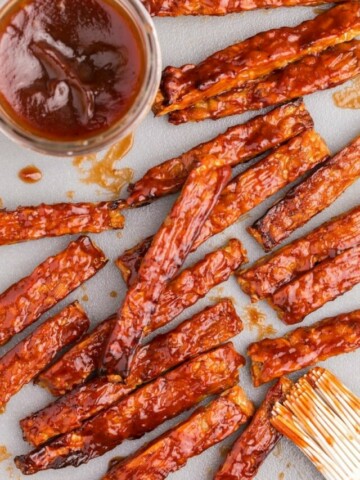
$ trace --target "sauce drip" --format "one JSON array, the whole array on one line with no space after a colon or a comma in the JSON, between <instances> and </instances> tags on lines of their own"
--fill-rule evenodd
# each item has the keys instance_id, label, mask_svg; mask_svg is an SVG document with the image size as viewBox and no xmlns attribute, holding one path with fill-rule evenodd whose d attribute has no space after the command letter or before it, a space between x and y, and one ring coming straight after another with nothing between
<instances>
[{"instance_id":1,"label":"sauce drip","mask_svg":"<svg viewBox=\"0 0 360 480\"><path fill-rule=\"evenodd\" d=\"M273 335L277 333L276 329L271 325L266 324L266 316L264 313L257 309L257 307L253 305L249 305L244 308L248 328L252 331L256 328L258 335L258 339L259 341L266 337Z\"/></svg>"},{"instance_id":2,"label":"sauce drip","mask_svg":"<svg viewBox=\"0 0 360 480\"><path fill-rule=\"evenodd\" d=\"M30 165L25 167L19 171L18 175L19 179L25 183L31 184L39 182L42 178L42 173L37 167L33 165Z\"/></svg>"},{"instance_id":3,"label":"sauce drip","mask_svg":"<svg viewBox=\"0 0 360 480\"><path fill-rule=\"evenodd\" d=\"M132 181L133 175L133 170L129 168L116 169L116 164L131 150L133 143L133 136L132 134L111 147L106 153L102 159L99 159L97 154L75 157L72 164L79 169L81 176L80 180L84 183L97 185L102 188L107 190L116 197L119 195L123 187Z\"/></svg>"},{"instance_id":4,"label":"sauce drip","mask_svg":"<svg viewBox=\"0 0 360 480\"><path fill-rule=\"evenodd\" d=\"M5 16L0 25L0 100L11 117L26 130L43 138L67 141L90 137L109 129L126 114L140 91L144 74L145 56L139 32L126 12L113 0L23 0L17 8Z\"/></svg>"},{"instance_id":5,"label":"sauce drip","mask_svg":"<svg viewBox=\"0 0 360 480\"><path fill-rule=\"evenodd\" d=\"M338 92L334 93L333 97L335 103L339 108L350 109L360 109L360 76L353 80L351 85Z\"/></svg>"},{"instance_id":6,"label":"sauce drip","mask_svg":"<svg viewBox=\"0 0 360 480\"><path fill-rule=\"evenodd\" d=\"M3 209L4 205L3 199L0 197L0 210Z\"/></svg>"},{"instance_id":7,"label":"sauce drip","mask_svg":"<svg viewBox=\"0 0 360 480\"><path fill-rule=\"evenodd\" d=\"M2 462L10 458L11 458L11 454L8 451L5 445L0 445L0 462Z\"/></svg>"},{"instance_id":8,"label":"sauce drip","mask_svg":"<svg viewBox=\"0 0 360 480\"><path fill-rule=\"evenodd\" d=\"M113 298L117 298L118 294L116 291L112 291L111 293L110 291L110 297Z\"/></svg>"}]
</instances>

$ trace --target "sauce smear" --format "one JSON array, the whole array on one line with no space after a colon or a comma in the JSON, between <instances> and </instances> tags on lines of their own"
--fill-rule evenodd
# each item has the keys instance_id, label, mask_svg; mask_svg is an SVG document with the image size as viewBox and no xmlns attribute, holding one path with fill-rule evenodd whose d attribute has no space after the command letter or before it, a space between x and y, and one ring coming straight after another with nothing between
<instances>
[{"instance_id":1,"label":"sauce smear","mask_svg":"<svg viewBox=\"0 0 360 480\"><path fill-rule=\"evenodd\" d=\"M131 150L133 143L133 136L132 134L111 147L101 160L97 154L75 157L72 164L78 169L81 175L80 179L83 183L96 185L111 192L116 198L120 193L122 188L133 180L133 170L129 168L123 168L119 169L116 164Z\"/></svg>"},{"instance_id":2,"label":"sauce smear","mask_svg":"<svg viewBox=\"0 0 360 480\"><path fill-rule=\"evenodd\" d=\"M31 184L39 182L42 178L42 173L37 167L33 165L29 165L20 170L18 174L18 177L25 183Z\"/></svg>"},{"instance_id":3,"label":"sauce smear","mask_svg":"<svg viewBox=\"0 0 360 480\"><path fill-rule=\"evenodd\" d=\"M125 116L139 92L144 75L145 58L141 39L137 29L125 11L113 0L22 0L16 8L3 19L0 25L0 99L10 117L26 130L44 138L66 141L84 139L107 130Z\"/></svg>"},{"instance_id":4,"label":"sauce smear","mask_svg":"<svg viewBox=\"0 0 360 480\"><path fill-rule=\"evenodd\" d=\"M252 331L256 328L258 335L258 341L262 340L263 338L271 336L277 333L276 329L272 325L266 324L266 315L262 312L254 305L249 305L244 308L248 328Z\"/></svg>"}]
</instances>

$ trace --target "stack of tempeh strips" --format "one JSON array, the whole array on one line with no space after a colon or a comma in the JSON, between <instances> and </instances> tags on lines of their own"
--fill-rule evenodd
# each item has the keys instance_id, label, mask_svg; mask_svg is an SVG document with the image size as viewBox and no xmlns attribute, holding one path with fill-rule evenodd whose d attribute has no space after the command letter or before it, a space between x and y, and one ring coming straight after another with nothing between
<instances>
[{"instance_id":1,"label":"stack of tempeh strips","mask_svg":"<svg viewBox=\"0 0 360 480\"><path fill-rule=\"evenodd\" d=\"M261 119L265 122L265 140L269 131L274 131L274 127L268 128L274 122L279 122L277 143L283 143L265 157L231 180L222 192L210 215L202 227L191 249L195 250L210 237L221 232L233 224L242 216L258 205L326 160L329 155L328 147L319 135L312 129L311 119L305 114L306 110L302 102L296 102L279 108L262 117L256 117L247 128L251 133L246 142L241 137L246 134L245 125L239 132L239 126L234 128L205 145L207 150L212 151L221 148L222 158L233 167L249 148L247 143L253 142L252 136L256 133L255 140L251 145L260 154L258 145L262 144L261 128L259 126ZM188 157L186 155L163 163L147 172L132 188L132 192L128 200L129 205L140 205L177 189L184 175L190 171L192 163L192 156ZM138 268L152 241L151 236L123 254L118 260L117 264L129 285L136 277ZM172 189L162 188L162 185L173 185ZM282 126L282 120L293 128ZM203 152L204 145L197 148Z\"/></svg>"},{"instance_id":2,"label":"stack of tempeh strips","mask_svg":"<svg viewBox=\"0 0 360 480\"><path fill-rule=\"evenodd\" d=\"M177 124L189 121L200 121L208 118L215 119L279 104L316 91L331 88L357 76L360 72L360 42L354 39L360 34L360 6L358 1L349 1L326 11L315 18L294 27L284 27L260 33L242 42L233 45L213 54L198 65L185 65L179 68L167 67L163 73L161 85L153 108L156 115L170 114L170 122ZM213 5L199 5L197 1L193 12L188 2L165 2L165 12L158 0L152 5L151 0L145 3L152 13L165 15L174 10L179 13L211 13ZM241 5L247 2L239 0L236 5L229 5L230 11L241 9ZM280 6L283 2L269 2L267 6ZM221 5L219 13L227 6ZM256 2L250 2L255 9ZM216 6L212 13L216 14Z\"/></svg>"},{"instance_id":3,"label":"stack of tempeh strips","mask_svg":"<svg viewBox=\"0 0 360 480\"><path fill-rule=\"evenodd\" d=\"M41 264L29 275L7 289L0 297L0 345L6 344L13 336L27 328L84 282L95 274L106 265L107 261L102 251L87 237L80 237L77 241L71 242L65 250L46 260ZM85 313L79 304L75 302L35 329L35 331L19 343L0 358L0 411L3 411L10 398L19 391L21 387L33 379L67 346L80 338L87 330L89 326L89 321Z\"/></svg>"},{"instance_id":4,"label":"stack of tempeh strips","mask_svg":"<svg viewBox=\"0 0 360 480\"><path fill-rule=\"evenodd\" d=\"M321 307L326 303L334 299L348 291L360 282L360 222L359 206L321 226L311 233L279 250L270 256L260 260L252 267L242 272L238 276L239 283L245 292L256 298L264 298L276 309L281 319L287 324L292 324L300 322L308 315ZM359 165L360 151L354 156L355 162ZM331 196L331 187L326 194ZM311 182L311 177L306 181Z\"/></svg>"}]
</instances>

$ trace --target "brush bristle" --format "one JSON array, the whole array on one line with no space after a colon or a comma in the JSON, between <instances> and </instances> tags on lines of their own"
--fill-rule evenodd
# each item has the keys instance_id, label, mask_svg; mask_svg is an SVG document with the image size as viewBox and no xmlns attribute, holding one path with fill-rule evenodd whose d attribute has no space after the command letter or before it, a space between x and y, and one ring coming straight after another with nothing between
<instances>
[{"instance_id":1,"label":"brush bristle","mask_svg":"<svg viewBox=\"0 0 360 480\"><path fill-rule=\"evenodd\" d=\"M360 399L349 390L330 372L322 368L316 367L298 381L287 396L284 402L275 404L272 413L272 423L276 429L295 443L314 464L327 480L360 480Z\"/></svg>"}]
</instances>

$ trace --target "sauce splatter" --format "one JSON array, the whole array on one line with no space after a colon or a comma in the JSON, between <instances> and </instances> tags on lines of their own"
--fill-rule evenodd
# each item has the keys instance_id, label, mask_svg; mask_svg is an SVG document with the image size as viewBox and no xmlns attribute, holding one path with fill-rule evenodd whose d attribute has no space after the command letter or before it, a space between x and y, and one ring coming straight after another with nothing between
<instances>
[{"instance_id":1,"label":"sauce splatter","mask_svg":"<svg viewBox=\"0 0 360 480\"><path fill-rule=\"evenodd\" d=\"M117 298L118 294L116 291L112 291L111 293L110 291L110 297L115 298Z\"/></svg>"},{"instance_id":2,"label":"sauce splatter","mask_svg":"<svg viewBox=\"0 0 360 480\"><path fill-rule=\"evenodd\" d=\"M5 445L0 445L0 462L2 462L10 458L11 458L11 454L8 451Z\"/></svg>"},{"instance_id":3,"label":"sauce splatter","mask_svg":"<svg viewBox=\"0 0 360 480\"><path fill-rule=\"evenodd\" d=\"M278 480L284 480L285 476L286 475L282 472L280 473L278 478L280 479Z\"/></svg>"},{"instance_id":4,"label":"sauce splatter","mask_svg":"<svg viewBox=\"0 0 360 480\"><path fill-rule=\"evenodd\" d=\"M18 175L19 179L25 183L31 184L39 182L42 178L42 173L37 167L33 165L30 165L25 167L19 171Z\"/></svg>"},{"instance_id":5,"label":"sauce splatter","mask_svg":"<svg viewBox=\"0 0 360 480\"><path fill-rule=\"evenodd\" d=\"M282 448L281 443L277 443L273 451L273 455L278 458L279 457L281 456L282 452Z\"/></svg>"},{"instance_id":6,"label":"sauce splatter","mask_svg":"<svg viewBox=\"0 0 360 480\"><path fill-rule=\"evenodd\" d=\"M248 305L244 310L247 327L252 331L256 329L258 334L258 341L266 337L276 334L277 332L275 328L272 325L266 324L266 315L262 312L254 305Z\"/></svg>"},{"instance_id":7,"label":"sauce splatter","mask_svg":"<svg viewBox=\"0 0 360 480\"><path fill-rule=\"evenodd\" d=\"M18 475L15 476L15 470L13 466L11 465L10 465L6 468L6 472L7 472L9 476L8 477L9 480L21 480L21 477Z\"/></svg>"},{"instance_id":8,"label":"sauce splatter","mask_svg":"<svg viewBox=\"0 0 360 480\"><path fill-rule=\"evenodd\" d=\"M66 195L69 200L73 200L75 196L75 191L68 191L66 194Z\"/></svg>"},{"instance_id":9,"label":"sauce splatter","mask_svg":"<svg viewBox=\"0 0 360 480\"><path fill-rule=\"evenodd\" d=\"M0 196L0 209L4 208L4 203L2 198Z\"/></svg>"},{"instance_id":10,"label":"sauce splatter","mask_svg":"<svg viewBox=\"0 0 360 480\"><path fill-rule=\"evenodd\" d=\"M339 108L348 109L360 109L360 77L357 77L349 86L338 92L334 93L333 97L335 103Z\"/></svg>"},{"instance_id":11,"label":"sauce splatter","mask_svg":"<svg viewBox=\"0 0 360 480\"><path fill-rule=\"evenodd\" d=\"M116 198L120 193L123 187L131 182L133 178L133 170L129 168L117 168L116 163L122 159L131 150L133 143L133 136L132 134L111 147L106 153L102 159L99 159L97 154L92 154L84 156L75 157L72 164L78 169L81 175L80 180L84 183L97 185L113 194Z\"/></svg>"},{"instance_id":12,"label":"sauce splatter","mask_svg":"<svg viewBox=\"0 0 360 480\"><path fill-rule=\"evenodd\" d=\"M82 298L82 301L87 302L89 301L89 299L88 295L84 295Z\"/></svg>"},{"instance_id":13,"label":"sauce splatter","mask_svg":"<svg viewBox=\"0 0 360 480\"><path fill-rule=\"evenodd\" d=\"M221 301L225 298L221 295L213 295L208 297L210 301L211 301L216 303ZM235 297L227 295L226 294L226 298L230 300L231 300L234 305L237 305L237 301Z\"/></svg>"}]
</instances>

